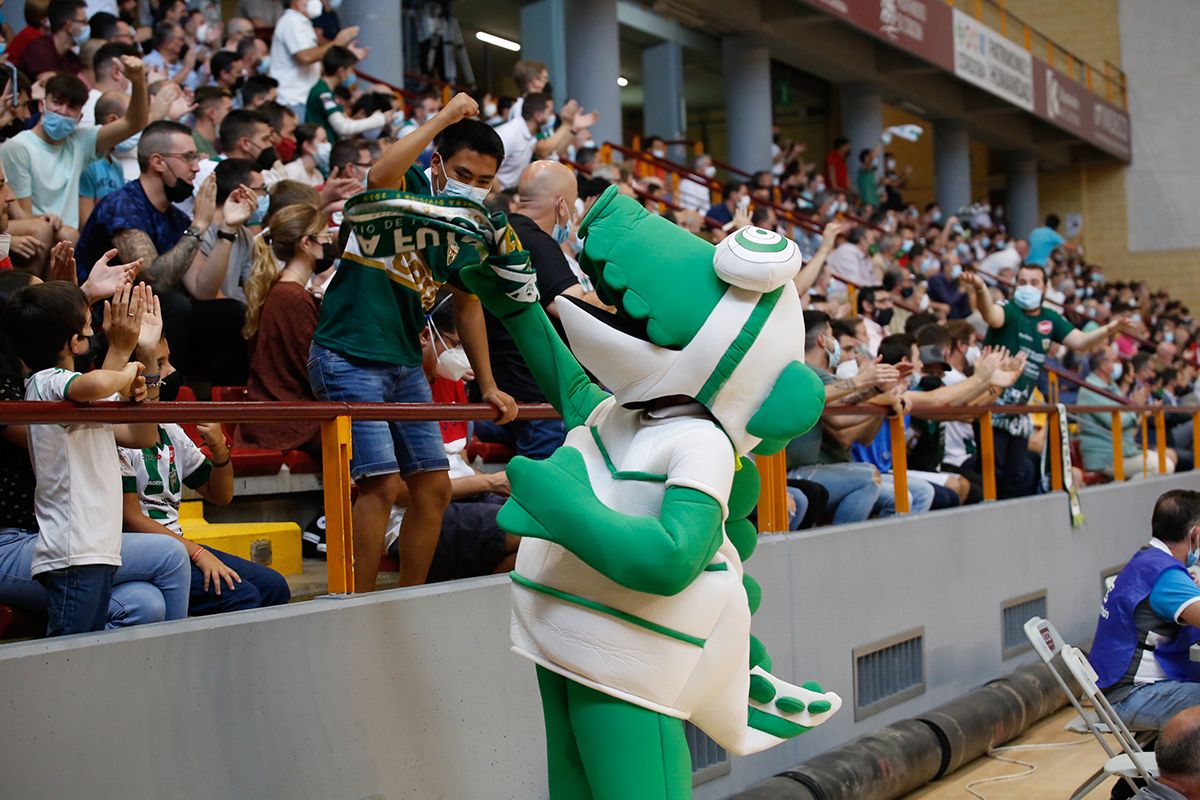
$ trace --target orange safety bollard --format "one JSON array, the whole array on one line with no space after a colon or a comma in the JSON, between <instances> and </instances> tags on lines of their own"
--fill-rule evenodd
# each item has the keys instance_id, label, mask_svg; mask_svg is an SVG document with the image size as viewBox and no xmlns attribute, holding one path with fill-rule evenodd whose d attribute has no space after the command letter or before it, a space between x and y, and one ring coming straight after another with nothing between
<instances>
[{"instance_id":1,"label":"orange safety bollard","mask_svg":"<svg viewBox=\"0 0 1200 800\"><path fill-rule=\"evenodd\" d=\"M786 457L784 452L768 456L756 456L755 460L761 481L758 508L758 528L760 533L781 532L788 530L788 517L786 495Z\"/></svg>"},{"instance_id":2,"label":"orange safety bollard","mask_svg":"<svg viewBox=\"0 0 1200 800\"><path fill-rule=\"evenodd\" d=\"M997 485L995 470L995 457L992 421L992 411L987 411L980 417L980 451L983 486L983 497L985 501L995 501L997 497Z\"/></svg>"},{"instance_id":3,"label":"orange safety bollard","mask_svg":"<svg viewBox=\"0 0 1200 800\"><path fill-rule=\"evenodd\" d=\"M1124 462L1123 453L1123 445L1121 433L1122 429L1121 414L1118 410L1111 413L1112 423L1113 457L1113 465L1114 481L1120 482L1125 480Z\"/></svg>"},{"instance_id":4,"label":"orange safety bollard","mask_svg":"<svg viewBox=\"0 0 1200 800\"><path fill-rule=\"evenodd\" d=\"M351 419L347 416L339 416L321 423L324 496L327 547L328 591L332 594L349 594L355 591L353 563L353 530L351 512L351 487L350 470L351 446Z\"/></svg>"},{"instance_id":5,"label":"orange safety bollard","mask_svg":"<svg viewBox=\"0 0 1200 800\"><path fill-rule=\"evenodd\" d=\"M1059 401L1059 385L1058 376L1055 372L1047 372L1049 396L1049 402L1056 405Z\"/></svg>"},{"instance_id":6,"label":"orange safety bollard","mask_svg":"<svg viewBox=\"0 0 1200 800\"><path fill-rule=\"evenodd\" d=\"M1167 462L1165 441L1166 436L1165 412L1161 407L1154 412L1156 436L1156 449L1158 464L1158 471L1161 476L1167 474ZM1144 437L1142 442L1145 443Z\"/></svg>"},{"instance_id":7,"label":"orange safety bollard","mask_svg":"<svg viewBox=\"0 0 1200 800\"><path fill-rule=\"evenodd\" d=\"M1060 420L1058 411L1054 410L1049 413L1047 421L1049 435L1047 441L1050 448L1051 478L1051 487L1053 491L1061 491L1064 487L1064 467L1062 449L1062 440L1060 432ZM1051 391L1055 392L1057 386L1053 381L1056 376L1051 373L1052 386Z\"/></svg>"},{"instance_id":8,"label":"orange safety bollard","mask_svg":"<svg viewBox=\"0 0 1200 800\"><path fill-rule=\"evenodd\" d=\"M910 510L908 494L907 467L907 444L905 436L904 419L900 416L891 416L888 420L890 431L895 508L898 513L908 513Z\"/></svg>"},{"instance_id":9,"label":"orange safety bollard","mask_svg":"<svg viewBox=\"0 0 1200 800\"><path fill-rule=\"evenodd\" d=\"M847 301L851 310L851 314L858 314L858 306L857 299L858 287L852 284L846 284L847 288Z\"/></svg>"},{"instance_id":10,"label":"orange safety bollard","mask_svg":"<svg viewBox=\"0 0 1200 800\"><path fill-rule=\"evenodd\" d=\"M443 105L448 104L452 98L452 90L450 85L446 84L442 88L442 101Z\"/></svg>"}]
</instances>

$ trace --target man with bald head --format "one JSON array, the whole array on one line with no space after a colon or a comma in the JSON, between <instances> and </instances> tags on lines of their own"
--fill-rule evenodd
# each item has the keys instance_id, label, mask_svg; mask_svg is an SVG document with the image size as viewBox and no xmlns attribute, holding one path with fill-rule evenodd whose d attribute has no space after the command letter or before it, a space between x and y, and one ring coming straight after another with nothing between
<instances>
[{"instance_id":1,"label":"man with bald head","mask_svg":"<svg viewBox=\"0 0 1200 800\"><path fill-rule=\"evenodd\" d=\"M1134 795L1134 800L1200 800L1200 708L1191 708L1180 712L1168 721L1159 738L1154 750L1160 774L1158 782L1147 786Z\"/></svg>"},{"instance_id":2,"label":"man with bald head","mask_svg":"<svg viewBox=\"0 0 1200 800\"><path fill-rule=\"evenodd\" d=\"M516 211L508 216L509 223L530 255L531 263L536 272L540 300L555 327L560 327L554 301L559 295L582 299L586 293L568 264L561 247L575 232L576 218L577 179L571 171L557 162L537 161L527 166L520 178ZM492 370L498 387L522 403L542 403L547 402L504 325L491 314L485 314ZM561 420L518 420L501 429L496 426L480 425L476 430L486 441L505 441L514 445L519 455L537 459L547 458L565 439L565 429Z\"/></svg>"}]
</instances>

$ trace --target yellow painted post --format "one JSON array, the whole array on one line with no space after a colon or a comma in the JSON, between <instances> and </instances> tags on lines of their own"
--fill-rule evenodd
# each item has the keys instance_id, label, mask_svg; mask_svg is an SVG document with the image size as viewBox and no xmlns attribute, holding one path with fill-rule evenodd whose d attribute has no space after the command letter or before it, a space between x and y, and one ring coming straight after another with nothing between
<instances>
[{"instance_id":1,"label":"yellow painted post","mask_svg":"<svg viewBox=\"0 0 1200 800\"><path fill-rule=\"evenodd\" d=\"M910 511L908 495L907 474L907 444L905 436L904 420L903 416L890 416L888 420L890 430L895 508L898 513L906 513Z\"/></svg>"},{"instance_id":2,"label":"yellow painted post","mask_svg":"<svg viewBox=\"0 0 1200 800\"><path fill-rule=\"evenodd\" d=\"M982 0L975 0L975 16L978 21L982 21Z\"/></svg>"},{"instance_id":3,"label":"yellow painted post","mask_svg":"<svg viewBox=\"0 0 1200 800\"><path fill-rule=\"evenodd\" d=\"M983 496L985 501L995 501L997 497L997 485L995 467L994 443L991 411L986 411L980 419L980 445L981 467L983 483Z\"/></svg>"},{"instance_id":4,"label":"yellow painted post","mask_svg":"<svg viewBox=\"0 0 1200 800\"><path fill-rule=\"evenodd\" d=\"M610 144L605 143L600 147L599 156L601 163L608 164L612 164L612 154L613 150Z\"/></svg>"},{"instance_id":5,"label":"yellow painted post","mask_svg":"<svg viewBox=\"0 0 1200 800\"><path fill-rule=\"evenodd\" d=\"M1000 9L1001 25L1001 31L1006 37L1008 33L1008 16L1006 8L1006 0L998 0L998 4Z\"/></svg>"},{"instance_id":6,"label":"yellow painted post","mask_svg":"<svg viewBox=\"0 0 1200 800\"><path fill-rule=\"evenodd\" d=\"M1166 435L1165 412L1161 407L1154 412L1156 436L1156 448L1158 463L1158 473L1162 475L1167 473L1167 467L1166 446L1165 441Z\"/></svg>"},{"instance_id":7,"label":"yellow painted post","mask_svg":"<svg viewBox=\"0 0 1200 800\"><path fill-rule=\"evenodd\" d=\"M1055 410L1050 412L1047 419L1048 429L1047 446L1050 447L1051 483L1052 490L1059 491L1064 488L1064 469L1069 467L1063 462L1059 412ZM1051 391L1056 393L1057 385L1052 381L1056 377L1051 373Z\"/></svg>"},{"instance_id":8,"label":"yellow painted post","mask_svg":"<svg viewBox=\"0 0 1200 800\"><path fill-rule=\"evenodd\" d=\"M1112 426L1113 472L1115 481L1120 482L1125 480L1124 468L1121 413L1118 411L1111 412Z\"/></svg>"},{"instance_id":9,"label":"yellow painted post","mask_svg":"<svg viewBox=\"0 0 1200 800\"><path fill-rule=\"evenodd\" d=\"M1147 444L1148 422L1146 413L1140 414L1141 437L1142 446L1141 450L1142 454L1142 474L1143 478L1148 477L1148 459Z\"/></svg>"},{"instance_id":10,"label":"yellow painted post","mask_svg":"<svg viewBox=\"0 0 1200 800\"><path fill-rule=\"evenodd\" d=\"M1049 395L1049 402L1056 405L1059 401L1059 384L1057 374L1053 372L1047 372Z\"/></svg>"},{"instance_id":11,"label":"yellow painted post","mask_svg":"<svg viewBox=\"0 0 1200 800\"><path fill-rule=\"evenodd\" d=\"M442 96L442 101L443 105L448 104L452 98L452 91L451 86L447 84L443 85L441 94Z\"/></svg>"},{"instance_id":12,"label":"yellow painted post","mask_svg":"<svg viewBox=\"0 0 1200 800\"><path fill-rule=\"evenodd\" d=\"M1090 64L1085 64L1085 75L1086 85L1089 91L1093 91L1094 77L1093 70Z\"/></svg>"},{"instance_id":13,"label":"yellow painted post","mask_svg":"<svg viewBox=\"0 0 1200 800\"><path fill-rule=\"evenodd\" d=\"M1023 35L1025 50L1032 52L1032 36L1030 27L1027 25L1023 25Z\"/></svg>"},{"instance_id":14,"label":"yellow painted post","mask_svg":"<svg viewBox=\"0 0 1200 800\"><path fill-rule=\"evenodd\" d=\"M847 288L847 300L850 306L852 315L856 315L858 308L857 299L858 287L852 284L846 284Z\"/></svg>"},{"instance_id":15,"label":"yellow painted post","mask_svg":"<svg viewBox=\"0 0 1200 800\"><path fill-rule=\"evenodd\" d=\"M761 533L788 531L788 518L786 498L786 458L784 452L768 456L757 456L755 460L761 482L758 509L758 528Z\"/></svg>"},{"instance_id":16,"label":"yellow painted post","mask_svg":"<svg viewBox=\"0 0 1200 800\"><path fill-rule=\"evenodd\" d=\"M700 140L696 140L692 143L693 145L693 155L697 157L703 155L704 151L703 144Z\"/></svg>"},{"instance_id":17,"label":"yellow painted post","mask_svg":"<svg viewBox=\"0 0 1200 800\"><path fill-rule=\"evenodd\" d=\"M331 594L345 594L355 592L353 564L353 532L350 497L351 419L347 416L341 416L322 422L321 428L327 549L328 589Z\"/></svg>"}]
</instances>

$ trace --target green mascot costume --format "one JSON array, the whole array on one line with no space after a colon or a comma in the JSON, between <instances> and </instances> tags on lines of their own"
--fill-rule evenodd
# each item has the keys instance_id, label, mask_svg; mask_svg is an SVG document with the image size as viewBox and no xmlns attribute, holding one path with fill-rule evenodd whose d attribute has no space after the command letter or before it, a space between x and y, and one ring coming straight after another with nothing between
<instances>
[{"instance_id":1,"label":"green mascot costume","mask_svg":"<svg viewBox=\"0 0 1200 800\"><path fill-rule=\"evenodd\" d=\"M567 443L545 462L514 458L507 471L513 493L497 518L502 528L523 538L513 576L513 651L535 662L546 725L551 800L682 800L691 796L691 766L682 723L688 719L733 754L762 751L824 722L840 707L841 699L812 682L797 686L774 677L765 647L749 633L761 596L757 583L742 571L756 544L756 528L746 519L758 500L759 478L749 454L773 454L816 423L823 408L824 387L803 362L804 329L800 301L791 283L802 262L796 244L771 232L747 226L714 247L609 188L579 225L585 244L579 262L615 314L562 297L554 301L570 346L561 340L538 301L533 272L511 236L498 232L488 240L486 261L463 269L460 278L509 329L542 390L567 423ZM370 217L347 207L352 222Z\"/></svg>"}]
</instances>

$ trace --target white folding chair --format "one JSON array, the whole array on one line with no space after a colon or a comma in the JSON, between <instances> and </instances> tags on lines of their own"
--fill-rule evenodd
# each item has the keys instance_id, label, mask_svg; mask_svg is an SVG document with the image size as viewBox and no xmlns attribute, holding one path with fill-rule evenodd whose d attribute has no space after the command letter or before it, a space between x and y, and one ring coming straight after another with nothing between
<instances>
[{"instance_id":1,"label":"white folding chair","mask_svg":"<svg viewBox=\"0 0 1200 800\"><path fill-rule=\"evenodd\" d=\"M1121 777L1128 781L1138 776L1149 783L1155 783L1159 773L1155 755L1143 751L1127 727L1117 714L1097 684L1098 677L1091 664L1079 649L1066 644L1062 649L1063 662L1089 698L1097 714L1106 725L1124 750L1124 754L1109 759L1104 768L1107 774Z\"/></svg>"},{"instance_id":2,"label":"white folding chair","mask_svg":"<svg viewBox=\"0 0 1200 800\"><path fill-rule=\"evenodd\" d=\"M1107 725L1098 722L1096 717L1085 710L1053 662L1055 656L1061 652L1065 644L1054 626L1047 620L1035 615L1025 623L1024 630L1027 638L1041 659L1045 663L1079 715L1082 724L1096 739L1110 760L1120 757L1104 734L1109 732ZM1075 790L1069 800L1081 800L1110 777L1111 773L1102 767ZM1131 778L1121 775L1133 790L1137 789Z\"/></svg>"}]
</instances>

